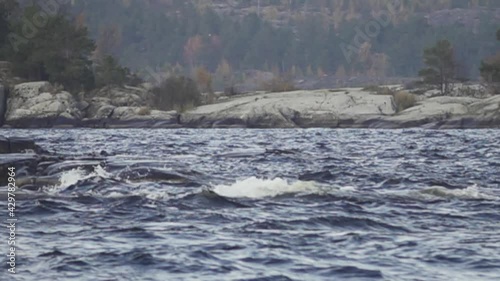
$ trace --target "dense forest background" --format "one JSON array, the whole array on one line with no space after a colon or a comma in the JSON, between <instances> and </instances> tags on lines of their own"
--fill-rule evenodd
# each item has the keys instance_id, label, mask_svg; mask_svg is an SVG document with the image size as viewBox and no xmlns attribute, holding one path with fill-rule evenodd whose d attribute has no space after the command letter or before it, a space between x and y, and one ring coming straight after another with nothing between
<instances>
[{"instance_id":1,"label":"dense forest background","mask_svg":"<svg viewBox=\"0 0 500 281\"><path fill-rule=\"evenodd\" d=\"M91 35L96 41L98 57L109 54L118 58L123 65L140 72L147 68L157 71L189 71L196 67L202 67L213 73L238 72L251 69L290 74L295 77L327 74L339 77L365 76L388 77L415 77L422 66L422 50L441 39L447 39L453 44L462 78L478 79L481 60L495 53L499 49L495 34L500 22L500 1L476 0L403 0L399 1L383 0L255 0L242 1L220 0L106 0L72 0L70 9L77 21L87 26ZM377 35L357 46L355 55L347 60L344 48L352 45L359 29L363 30L370 21L388 14L390 19Z\"/></svg>"},{"instance_id":2,"label":"dense forest background","mask_svg":"<svg viewBox=\"0 0 500 281\"><path fill-rule=\"evenodd\" d=\"M252 86L273 77L298 81L351 81L355 84L388 83L394 78L415 78L424 66L423 51L443 39L450 41L456 61L459 79L479 80L483 60L491 57L499 51L499 43L495 39L500 20L500 1L486 0L252 0L245 1L225 0L67 0L41 29L36 29L35 36L20 45L20 50L12 51L9 34L23 35L40 10L44 10L42 3L26 0L0 0L0 59L12 62L15 75L30 80L48 80L61 83L68 87L77 88L83 84L87 88L138 81L134 75L159 82L175 74L193 77L204 91L226 88L246 80ZM46 3L59 3L54 0ZM331 87L326 85L313 87Z\"/></svg>"}]
</instances>

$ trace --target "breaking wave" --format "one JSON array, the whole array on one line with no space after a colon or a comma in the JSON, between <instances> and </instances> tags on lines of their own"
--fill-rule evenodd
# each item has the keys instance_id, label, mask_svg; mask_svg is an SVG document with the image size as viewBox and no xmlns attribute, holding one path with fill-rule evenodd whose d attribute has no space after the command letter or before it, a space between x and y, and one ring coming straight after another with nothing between
<instances>
[{"instance_id":1,"label":"breaking wave","mask_svg":"<svg viewBox=\"0 0 500 281\"><path fill-rule=\"evenodd\" d=\"M238 181L230 185L218 185L212 190L221 196L233 198L246 198L257 199L269 197L273 197L290 194L306 194L325 193L324 189L320 187L317 183L308 181L296 181L292 182L281 178L269 179L260 179L256 177L253 177Z\"/></svg>"}]
</instances>

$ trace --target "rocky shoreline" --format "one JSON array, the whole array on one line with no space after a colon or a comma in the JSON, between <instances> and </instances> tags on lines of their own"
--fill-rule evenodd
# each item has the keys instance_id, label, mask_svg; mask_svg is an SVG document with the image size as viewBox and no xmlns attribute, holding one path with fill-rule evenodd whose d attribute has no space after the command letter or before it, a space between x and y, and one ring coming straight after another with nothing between
<instances>
[{"instance_id":1,"label":"rocky shoreline","mask_svg":"<svg viewBox=\"0 0 500 281\"><path fill-rule=\"evenodd\" d=\"M147 86L139 87L106 87L89 96L75 96L54 86L47 82L32 82L15 85L9 93L0 84L0 116L4 117L0 122L3 128L379 128L390 129L419 127L437 129L500 128L500 96L494 96L482 99L467 97L454 97L444 96L430 97L420 96L415 106L399 112L393 96L374 94L359 88L351 88L332 90L299 91L279 93L257 93L231 97L184 112L154 110L154 104L151 91Z\"/></svg>"}]
</instances>

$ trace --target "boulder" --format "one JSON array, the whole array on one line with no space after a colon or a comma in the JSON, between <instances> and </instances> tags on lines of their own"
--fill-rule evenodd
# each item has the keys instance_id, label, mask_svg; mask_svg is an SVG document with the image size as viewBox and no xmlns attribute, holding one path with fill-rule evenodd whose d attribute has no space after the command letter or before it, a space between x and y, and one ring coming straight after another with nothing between
<instances>
[{"instance_id":1,"label":"boulder","mask_svg":"<svg viewBox=\"0 0 500 281\"><path fill-rule=\"evenodd\" d=\"M154 104L154 95L149 89L141 87L136 87L124 86L120 87L116 86L109 86L101 89L93 93L90 97L88 101L90 104L105 105L110 105L116 107L152 107Z\"/></svg>"},{"instance_id":2,"label":"boulder","mask_svg":"<svg viewBox=\"0 0 500 281\"><path fill-rule=\"evenodd\" d=\"M35 144L34 140L28 138L18 137L12 137L9 139L9 143L10 153L21 153L27 151L37 151L38 148Z\"/></svg>"},{"instance_id":3,"label":"boulder","mask_svg":"<svg viewBox=\"0 0 500 281\"><path fill-rule=\"evenodd\" d=\"M15 168L16 177L28 175L36 173L36 167L39 159L38 155L34 154L27 154L23 153L21 154L4 154L0 159L0 174L2 175L0 178L0 186L6 185L8 177L4 176L7 175L11 167Z\"/></svg>"},{"instance_id":4,"label":"boulder","mask_svg":"<svg viewBox=\"0 0 500 281\"><path fill-rule=\"evenodd\" d=\"M11 127L36 128L47 127L70 126L77 126L82 116L82 115L76 106L76 102L74 98L70 93L56 89L48 82L31 82L16 85L10 94L7 103L7 109L5 117L5 124Z\"/></svg>"},{"instance_id":5,"label":"boulder","mask_svg":"<svg viewBox=\"0 0 500 281\"><path fill-rule=\"evenodd\" d=\"M154 106L154 96L148 87L133 87L125 86L123 87L106 87L95 92L87 99L86 117L83 121L83 126L87 127L110 128L128 128L132 127L147 128L167 128L178 127L178 114L174 111L167 112L150 109Z\"/></svg>"},{"instance_id":6,"label":"boulder","mask_svg":"<svg viewBox=\"0 0 500 281\"><path fill-rule=\"evenodd\" d=\"M39 158L38 153L47 153L45 151L35 144L34 140L28 138L18 137L7 138L0 135L0 176L0 186L7 184L7 175L11 167L15 168L16 176L20 176L32 174L36 172L36 168Z\"/></svg>"}]
</instances>

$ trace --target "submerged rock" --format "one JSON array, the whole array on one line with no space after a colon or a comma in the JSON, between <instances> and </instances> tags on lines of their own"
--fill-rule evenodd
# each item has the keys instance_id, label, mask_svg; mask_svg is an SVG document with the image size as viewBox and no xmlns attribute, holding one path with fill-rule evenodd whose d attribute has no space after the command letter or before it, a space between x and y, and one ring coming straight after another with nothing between
<instances>
[{"instance_id":1,"label":"submerged rock","mask_svg":"<svg viewBox=\"0 0 500 281\"><path fill-rule=\"evenodd\" d=\"M23 176L32 175L36 174L36 170L39 159L38 155L33 153L25 154L19 154L2 154L0 158L0 174L2 175L0 178L0 185L7 185L8 179L9 168L15 167L16 178L18 176Z\"/></svg>"},{"instance_id":2,"label":"submerged rock","mask_svg":"<svg viewBox=\"0 0 500 281\"><path fill-rule=\"evenodd\" d=\"M8 184L8 178L9 168L15 168L16 187L36 190L43 186L56 186L59 182L59 176L64 172L75 169L93 171L95 167L102 164L105 158L99 156L93 155L86 157L71 157L53 154L46 151L35 144L34 140L28 138L16 137L7 138L0 136L0 176L0 186L4 186Z\"/></svg>"},{"instance_id":3,"label":"submerged rock","mask_svg":"<svg viewBox=\"0 0 500 281\"><path fill-rule=\"evenodd\" d=\"M4 154L21 153L26 152L41 153L45 151L35 144L34 140L28 138L20 137L16 137L6 138L0 135L0 154Z\"/></svg>"}]
</instances>

